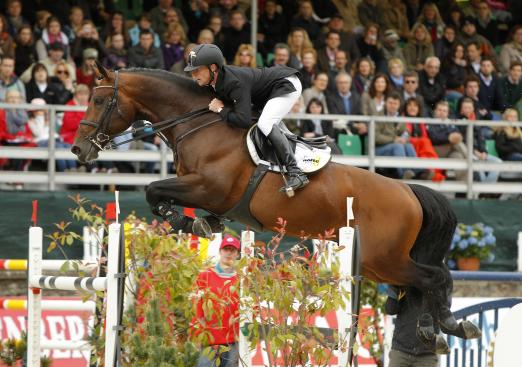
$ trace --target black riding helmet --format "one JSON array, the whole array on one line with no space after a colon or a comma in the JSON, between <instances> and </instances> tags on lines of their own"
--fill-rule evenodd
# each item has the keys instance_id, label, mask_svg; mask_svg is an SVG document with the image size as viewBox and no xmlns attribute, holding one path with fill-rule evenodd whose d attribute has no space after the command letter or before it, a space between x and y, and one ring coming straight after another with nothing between
<instances>
[{"instance_id":1,"label":"black riding helmet","mask_svg":"<svg viewBox=\"0 0 522 367\"><path fill-rule=\"evenodd\" d=\"M188 57L188 63L184 70L185 72L189 72L194 70L200 67L205 66L209 67L212 64L217 64L220 68L224 63L224 58L222 53L220 49L216 45L210 44L204 44L196 46L189 54Z\"/></svg>"}]
</instances>

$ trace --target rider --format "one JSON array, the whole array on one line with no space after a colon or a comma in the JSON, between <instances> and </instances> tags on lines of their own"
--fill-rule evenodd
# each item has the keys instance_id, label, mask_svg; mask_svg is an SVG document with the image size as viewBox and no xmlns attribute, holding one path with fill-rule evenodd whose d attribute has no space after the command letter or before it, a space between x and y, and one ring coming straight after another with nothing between
<instances>
[{"instance_id":1,"label":"rider","mask_svg":"<svg viewBox=\"0 0 522 367\"><path fill-rule=\"evenodd\" d=\"M222 119L238 127L247 128L252 125L252 105L262 110L258 123L258 127L269 140L273 146L280 161L286 168L288 175L288 186L294 190L305 186L309 182L307 176L298 168L294 154L288 140L277 125L290 110L301 94L302 87L297 75L298 71L288 67L280 66L254 69L250 68L224 65L224 60L221 50L213 44L203 44L195 47L188 55L188 64L184 70L191 73L194 80L201 86L210 87L218 96L209 103L209 109L220 115ZM281 191L285 190L284 186Z\"/></svg>"}]
</instances>

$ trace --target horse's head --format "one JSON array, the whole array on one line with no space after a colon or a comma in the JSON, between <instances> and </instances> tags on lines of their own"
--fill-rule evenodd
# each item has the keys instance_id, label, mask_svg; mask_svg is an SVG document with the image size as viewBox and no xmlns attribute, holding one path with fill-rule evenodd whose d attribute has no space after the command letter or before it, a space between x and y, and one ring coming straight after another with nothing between
<instances>
[{"instance_id":1,"label":"horse's head","mask_svg":"<svg viewBox=\"0 0 522 367\"><path fill-rule=\"evenodd\" d=\"M96 61L95 73L97 78L101 81L100 85L94 88L86 113L77 131L74 144L71 150L78 158L79 162L87 162L95 160L98 156L99 151L104 149L111 141L111 136L119 133L127 129L131 124L137 112L131 99L123 93L121 86L121 80L118 72L109 71Z\"/></svg>"}]
</instances>

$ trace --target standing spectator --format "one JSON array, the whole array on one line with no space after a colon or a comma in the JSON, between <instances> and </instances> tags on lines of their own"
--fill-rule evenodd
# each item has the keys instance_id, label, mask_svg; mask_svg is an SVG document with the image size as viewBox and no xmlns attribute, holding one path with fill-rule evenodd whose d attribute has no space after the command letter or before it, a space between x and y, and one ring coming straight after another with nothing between
<instances>
[{"instance_id":1,"label":"standing spectator","mask_svg":"<svg viewBox=\"0 0 522 367\"><path fill-rule=\"evenodd\" d=\"M402 39L409 39L411 35L407 17L406 12L406 7L404 3L400 0L389 0L380 2L381 7L380 11L384 14L384 29L390 30L394 30Z\"/></svg>"},{"instance_id":2,"label":"standing spectator","mask_svg":"<svg viewBox=\"0 0 522 367\"><path fill-rule=\"evenodd\" d=\"M46 28L43 30L41 38L36 42L36 49L39 61L43 61L47 57L51 44L58 43L62 45L64 50L64 54L65 58L68 58L70 53L69 41L65 33L61 31L61 25L59 20L56 16L52 16L47 19Z\"/></svg>"},{"instance_id":3,"label":"standing spectator","mask_svg":"<svg viewBox=\"0 0 522 367\"><path fill-rule=\"evenodd\" d=\"M65 88L61 82L55 78L50 78L46 67L42 63L37 63L32 69L31 80L26 84L27 96L27 100L31 101L34 99L42 99L48 104L64 104L70 99L70 93Z\"/></svg>"},{"instance_id":4,"label":"standing spectator","mask_svg":"<svg viewBox=\"0 0 522 367\"><path fill-rule=\"evenodd\" d=\"M146 30L142 30L140 36L140 40L139 45L130 48L128 58L130 67L140 67L149 68L164 69L164 65L163 56L160 49L152 45L154 44L153 35L150 31Z\"/></svg>"},{"instance_id":5,"label":"standing spectator","mask_svg":"<svg viewBox=\"0 0 522 367\"><path fill-rule=\"evenodd\" d=\"M427 107L429 107L431 111L437 102L444 99L446 90L444 78L440 75L440 68L441 64L439 59L434 56L426 58L424 69L419 74L419 92L424 98Z\"/></svg>"},{"instance_id":6,"label":"standing spectator","mask_svg":"<svg viewBox=\"0 0 522 367\"><path fill-rule=\"evenodd\" d=\"M473 127L473 159L497 163L502 162L502 160L494 156L488 154L486 147L484 129L482 129L479 126ZM459 104L459 118L468 120L471 122L477 119L474 110L474 102L471 98L463 97ZM481 182L487 182L494 183L498 181L499 171L488 171L490 172L480 171L479 174L479 178ZM458 126L463 136L465 136L466 126Z\"/></svg>"},{"instance_id":7,"label":"standing spectator","mask_svg":"<svg viewBox=\"0 0 522 367\"><path fill-rule=\"evenodd\" d=\"M461 98L464 88L464 83L468 73L468 64L465 55L464 46L460 43L455 43L450 52L446 57L442 65L442 74L446 82L446 95L449 100L455 100Z\"/></svg>"},{"instance_id":8,"label":"standing spectator","mask_svg":"<svg viewBox=\"0 0 522 367\"><path fill-rule=\"evenodd\" d=\"M196 325L195 329L197 334L204 332L209 334L205 350L200 356L197 367L210 367L218 365L225 367L233 367L238 366L239 360L238 342L239 328L239 300L237 292L238 276L235 271L235 264L240 252L241 246L239 240L233 237L225 237L220 245L219 258L217 265L199 274L196 282L199 295L196 308ZM211 303L211 313L207 314L203 305L207 305Z\"/></svg>"},{"instance_id":9,"label":"standing spectator","mask_svg":"<svg viewBox=\"0 0 522 367\"><path fill-rule=\"evenodd\" d=\"M376 24L380 27L385 27L385 23L384 14L377 5L377 0L362 0L357 7L358 15L362 26L366 28L371 24Z\"/></svg>"},{"instance_id":10,"label":"standing spectator","mask_svg":"<svg viewBox=\"0 0 522 367\"><path fill-rule=\"evenodd\" d=\"M15 75L22 75L24 71L32 65L37 59L36 49L30 25L25 25L20 27L16 38L16 45L14 57L16 61L15 66Z\"/></svg>"},{"instance_id":11,"label":"standing spectator","mask_svg":"<svg viewBox=\"0 0 522 367\"><path fill-rule=\"evenodd\" d=\"M39 63L44 65L47 69L49 76L54 76L54 71L57 64L66 60L63 58L64 54L64 48L62 44L58 42L54 42L50 47L50 49L48 53L49 57L39 62ZM36 63L34 63L29 67L24 72L19 79L26 83L30 80L32 74L32 70ZM67 66L71 75L73 76L73 81L76 81L76 74L74 65L70 63L67 63Z\"/></svg>"},{"instance_id":12,"label":"standing spectator","mask_svg":"<svg viewBox=\"0 0 522 367\"><path fill-rule=\"evenodd\" d=\"M301 28L293 28L290 32L287 38L287 43L290 50L290 60L288 66L298 69L302 68L302 53L304 49L313 47L311 42L305 29Z\"/></svg>"},{"instance_id":13,"label":"standing spectator","mask_svg":"<svg viewBox=\"0 0 522 367\"><path fill-rule=\"evenodd\" d=\"M499 80L495 73L494 65L491 59L487 58L483 58L481 61L481 65L479 74L480 82L478 98L482 105L488 110L503 111L506 107L502 93Z\"/></svg>"},{"instance_id":14,"label":"standing spectator","mask_svg":"<svg viewBox=\"0 0 522 367\"><path fill-rule=\"evenodd\" d=\"M393 58L388 61L388 69L389 71L388 76L392 87L398 92L402 92L404 84L404 65L401 59L397 58Z\"/></svg>"},{"instance_id":15,"label":"standing spectator","mask_svg":"<svg viewBox=\"0 0 522 367\"><path fill-rule=\"evenodd\" d=\"M74 139L81 120L84 118L85 112L81 111L66 111L63 116L62 125L60 129L60 136L63 142L71 145L74 143ZM90 91L89 87L83 84L78 84L74 90L74 95L72 99L65 104L68 106L87 106L89 102Z\"/></svg>"},{"instance_id":16,"label":"standing spectator","mask_svg":"<svg viewBox=\"0 0 522 367\"><path fill-rule=\"evenodd\" d=\"M522 61L513 61L510 66L509 73L505 76L501 78L500 82L500 86L505 103L507 107L514 108L522 99Z\"/></svg>"},{"instance_id":17,"label":"standing spectator","mask_svg":"<svg viewBox=\"0 0 522 367\"><path fill-rule=\"evenodd\" d=\"M151 26L151 22L150 17L147 13L143 13L140 17L138 23L133 27L129 31L129 37L131 42L131 46L137 46L140 42L141 38L141 34L145 31L149 32L153 38L153 43L154 47L159 48L161 43L160 38L153 28Z\"/></svg>"},{"instance_id":18,"label":"standing spectator","mask_svg":"<svg viewBox=\"0 0 522 367\"><path fill-rule=\"evenodd\" d=\"M490 41L493 47L499 45L499 25L497 21L493 16L488 4L486 1L480 1L478 5L477 11L476 22L477 33L481 35Z\"/></svg>"},{"instance_id":19,"label":"standing spectator","mask_svg":"<svg viewBox=\"0 0 522 367\"><path fill-rule=\"evenodd\" d=\"M265 3L265 8L258 21L258 37L261 38L257 40L263 45L264 50L272 50L276 43L284 42L285 31L287 26L283 15L277 11L277 0L267 0Z\"/></svg>"},{"instance_id":20,"label":"standing spectator","mask_svg":"<svg viewBox=\"0 0 522 367\"><path fill-rule=\"evenodd\" d=\"M10 56L14 56L14 46L13 37L9 33L7 28L8 28L7 22L5 17L0 13L0 57L5 56L3 55Z\"/></svg>"},{"instance_id":21,"label":"standing spectator","mask_svg":"<svg viewBox=\"0 0 522 367\"><path fill-rule=\"evenodd\" d=\"M499 62L500 60L500 71L503 73L507 73L509 68L512 61L522 61L522 23L513 27L510 37L510 42L505 43L502 47L500 53Z\"/></svg>"},{"instance_id":22,"label":"standing spectator","mask_svg":"<svg viewBox=\"0 0 522 367\"><path fill-rule=\"evenodd\" d=\"M312 98L316 98L321 101L324 107L324 112L329 113L328 111L326 97L325 93L327 89L328 83L328 75L323 72L319 72L313 82L313 86L304 90L303 91L300 99L302 100L302 106L307 106Z\"/></svg>"},{"instance_id":23,"label":"standing spectator","mask_svg":"<svg viewBox=\"0 0 522 367\"><path fill-rule=\"evenodd\" d=\"M8 0L7 3L6 13L7 17L7 22L8 26L7 29L11 36L11 37L15 37L20 27L23 25L29 24L29 22L22 14L22 0Z\"/></svg>"},{"instance_id":24,"label":"standing spectator","mask_svg":"<svg viewBox=\"0 0 522 367\"><path fill-rule=\"evenodd\" d=\"M20 94L25 104L26 98L26 90L23 83L18 78L14 73L15 65L15 61L12 57L6 56L1 59L0 64L0 101L4 101L6 96L6 92L10 90L17 90Z\"/></svg>"},{"instance_id":25,"label":"standing spectator","mask_svg":"<svg viewBox=\"0 0 522 367\"><path fill-rule=\"evenodd\" d=\"M436 152L440 158L444 158L465 159L467 156L467 147L463 142L464 138L458 127L450 123L448 119L450 110L448 102L444 101L440 101L435 105L434 116L433 117L444 121L444 123L438 124L430 124L428 128L428 133ZM456 170L455 175L457 181L465 181L467 177L467 170Z\"/></svg>"},{"instance_id":26,"label":"standing spectator","mask_svg":"<svg viewBox=\"0 0 522 367\"><path fill-rule=\"evenodd\" d=\"M352 62L360 58L360 53L357 44L355 35L351 32L344 31L345 26L343 17L339 14L334 14L330 19L327 25L327 33L321 33L317 40L315 44L317 48L321 48L325 45L327 36L329 31L333 31L337 32L340 36L340 44L339 48L347 53L348 59L351 67Z\"/></svg>"},{"instance_id":27,"label":"standing spectator","mask_svg":"<svg viewBox=\"0 0 522 367\"><path fill-rule=\"evenodd\" d=\"M360 95L368 91L374 75L375 71L375 66L372 60L368 58L360 58L355 65L355 73L353 81L353 85L356 92Z\"/></svg>"},{"instance_id":28,"label":"standing spectator","mask_svg":"<svg viewBox=\"0 0 522 367\"><path fill-rule=\"evenodd\" d=\"M327 35L325 47L319 50L317 58L318 62L318 69L324 72L328 72L335 67L335 53L339 50L340 42L340 34L334 31L329 31Z\"/></svg>"},{"instance_id":29,"label":"standing spectator","mask_svg":"<svg viewBox=\"0 0 522 367\"><path fill-rule=\"evenodd\" d=\"M343 154L335 141L335 132L333 126L332 121L328 120L323 120L319 118L313 118L311 119L302 121L301 132L301 136L308 138L314 138L324 136L326 136L327 145L331 148L332 154ZM306 113L310 114L319 115L324 114L324 106L322 102L316 98L312 98L309 102L306 108Z\"/></svg>"},{"instance_id":30,"label":"standing spectator","mask_svg":"<svg viewBox=\"0 0 522 367\"><path fill-rule=\"evenodd\" d=\"M494 137L495 137L495 141L496 149L501 159L509 161L522 161L522 130L520 127L510 126L503 126L496 129ZM509 107L503 114L502 118L507 121L514 122L518 122L518 111Z\"/></svg>"},{"instance_id":31,"label":"standing spectator","mask_svg":"<svg viewBox=\"0 0 522 367\"><path fill-rule=\"evenodd\" d=\"M212 32L214 37L214 41L213 43L219 47L222 48L225 42L225 32L222 26L222 21L220 17L216 15L215 15L210 18L210 19L208 23L208 27Z\"/></svg>"},{"instance_id":32,"label":"standing spectator","mask_svg":"<svg viewBox=\"0 0 522 367\"><path fill-rule=\"evenodd\" d=\"M73 6L70 10L69 19L69 23L64 26L63 31L66 35L71 43L74 41L78 33L80 32L83 25L84 18L84 14L82 8L78 6Z\"/></svg>"},{"instance_id":33,"label":"standing spectator","mask_svg":"<svg viewBox=\"0 0 522 367\"><path fill-rule=\"evenodd\" d=\"M303 90L312 86L313 80L315 79L317 72L316 64L317 62L317 54L314 48L308 48L303 51L303 56L302 60L303 66L299 71L299 78L301 82Z\"/></svg>"},{"instance_id":34,"label":"standing spectator","mask_svg":"<svg viewBox=\"0 0 522 367\"><path fill-rule=\"evenodd\" d=\"M442 37L445 26L436 4L431 2L427 2L424 6L416 24L423 24L428 32L432 41L435 42ZM412 27L415 28L415 25Z\"/></svg>"},{"instance_id":35,"label":"standing spectator","mask_svg":"<svg viewBox=\"0 0 522 367\"><path fill-rule=\"evenodd\" d=\"M411 70L419 71L423 70L425 61L429 57L434 56L434 50L430 36L426 28L423 24L418 23L413 27L412 32L413 36L406 45L403 52L406 60L408 69Z\"/></svg>"},{"instance_id":36,"label":"standing spectator","mask_svg":"<svg viewBox=\"0 0 522 367\"><path fill-rule=\"evenodd\" d=\"M184 30L181 24L170 24L169 29L164 36L165 42L161 48L163 54L165 67L166 70L171 70L173 66L183 60L184 47L186 43L186 38Z\"/></svg>"},{"instance_id":37,"label":"standing spectator","mask_svg":"<svg viewBox=\"0 0 522 367\"><path fill-rule=\"evenodd\" d=\"M374 63L377 70L382 72L386 68L384 55L380 45L378 41L379 29L378 25L374 23L370 23L365 29L363 37L359 38L357 43L360 53L361 57L366 57L371 59Z\"/></svg>"},{"instance_id":38,"label":"standing spectator","mask_svg":"<svg viewBox=\"0 0 522 367\"><path fill-rule=\"evenodd\" d=\"M376 74L371 83L368 92L362 93L361 102L361 106L362 114L366 116L380 116L384 115L385 102L386 96L390 93L391 87L388 77L385 74L380 73Z\"/></svg>"},{"instance_id":39,"label":"standing spectator","mask_svg":"<svg viewBox=\"0 0 522 367\"><path fill-rule=\"evenodd\" d=\"M72 55L75 62L78 67L82 63L84 50L89 49L87 48L96 50L98 55L105 55L105 49L102 41L99 36L98 32L94 24L89 19L83 22L82 29L78 33L73 45L73 51Z\"/></svg>"},{"instance_id":40,"label":"standing spectator","mask_svg":"<svg viewBox=\"0 0 522 367\"><path fill-rule=\"evenodd\" d=\"M124 44L126 47L130 45L130 40L125 18L123 13L119 11L114 11L116 12L112 13L109 20L106 24L101 34L101 37L104 47L110 47L112 39L114 35L119 34L123 36L124 40Z\"/></svg>"},{"instance_id":41,"label":"standing spectator","mask_svg":"<svg viewBox=\"0 0 522 367\"><path fill-rule=\"evenodd\" d=\"M103 60L103 65L107 68L113 70L118 70L122 68L126 68L128 64L128 58L127 51L125 48L125 42L123 34L116 34L109 38L110 40L110 47L106 51L106 56Z\"/></svg>"},{"instance_id":42,"label":"standing spectator","mask_svg":"<svg viewBox=\"0 0 522 367\"><path fill-rule=\"evenodd\" d=\"M456 42L456 28L452 25L447 25L444 30L443 35L436 41L434 45L435 55L441 60L445 60L447 55L449 54L453 46Z\"/></svg>"},{"instance_id":43,"label":"standing spectator","mask_svg":"<svg viewBox=\"0 0 522 367\"><path fill-rule=\"evenodd\" d=\"M302 0L299 4L299 9L297 14L291 24L292 29L296 27L302 28L306 31L311 41L314 42L320 34L320 25L314 18L314 13L312 3L310 0Z\"/></svg>"},{"instance_id":44,"label":"standing spectator","mask_svg":"<svg viewBox=\"0 0 522 367\"><path fill-rule=\"evenodd\" d=\"M76 78L78 84L83 84L87 85L91 89L95 86L95 82L94 63L98 59L99 55L97 50L93 48L86 48L83 52L82 62L80 66L76 71Z\"/></svg>"},{"instance_id":45,"label":"standing spectator","mask_svg":"<svg viewBox=\"0 0 522 367\"><path fill-rule=\"evenodd\" d=\"M400 47L398 42L400 38L398 34L392 29L388 29L388 30L384 32L383 39L383 47L382 49L385 60L389 63L390 59L400 59L403 65L406 65L406 61L401 47Z\"/></svg>"},{"instance_id":46,"label":"standing spectator","mask_svg":"<svg viewBox=\"0 0 522 367\"><path fill-rule=\"evenodd\" d=\"M241 44L238 49L234 58L233 65L245 67L256 68L256 59L253 53L253 49L252 45L248 44Z\"/></svg>"},{"instance_id":47,"label":"standing spectator","mask_svg":"<svg viewBox=\"0 0 522 367\"><path fill-rule=\"evenodd\" d=\"M334 58L335 63L333 68L329 70L328 74L329 78L329 83L328 90L335 90L335 86L334 82L337 75L342 72L351 73L348 64L348 59L345 51L339 49L335 54L335 60Z\"/></svg>"},{"instance_id":48,"label":"standing spectator","mask_svg":"<svg viewBox=\"0 0 522 367\"><path fill-rule=\"evenodd\" d=\"M61 82L65 90L69 92L69 96L67 98L68 101L71 98L74 91L74 85L72 76L69 74L69 70L65 61L62 61L55 66L54 73L55 77L54 81ZM65 100L65 95L64 98Z\"/></svg>"},{"instance_id":49,"label":"standing spectator","mask_svg":"<svg viewBox=\"0 0 522 367\"><path fill-rule=\"evenodd\" d=\"M225 58L229 63L233 62L234 56L238 48L242 44L246 44L250 43L250 27L246 20L244 15L241 10L236 10L231 12L229 21L230 27L226 29L225 34L225 41L223 47L223 54Z\"/></svg>"},{"instance_id":50,"label":"standing spectator","mask_svg":"<svg viewBox=\"0 0 522 367\"><path fill-rule=\"evenodd\" d=\"M404 123L383 122L376 124L375 139L376 146L375 149L376 155L385 156L410 157L416 157L415 149L409 141L409 137ZM384 112L380 114L390 117L398 117L401 104L401 99L399 93L392 92L386 96ZM409 169L397 168L396 170L399 178L408 180L414 178L416 171Z\"/></svg>"}]
</instances>

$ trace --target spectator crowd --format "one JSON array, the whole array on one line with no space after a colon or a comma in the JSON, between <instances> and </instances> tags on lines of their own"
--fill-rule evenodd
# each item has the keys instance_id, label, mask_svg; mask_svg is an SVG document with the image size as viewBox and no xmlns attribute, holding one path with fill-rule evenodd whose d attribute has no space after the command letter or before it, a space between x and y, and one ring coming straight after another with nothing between
<instances>
[{"instance_id":1,"label":"spectator crowd","mask_svg":"<svg viewBox=\"0 0 522 367\"><path fill-rule=\"evenodd\" d=\"M0 15L0 101L10 103L29 103L34 106L30 111L8 109L0 111L0 141L2 145L47 146L49 117L40 107L45 104L87 105L91 90L98 83L91 67L96 59L109 69L136 67L163 69L182 74L186 55L197 44L214 43L222 49L227 63L244 67L287 65L299 70L303 89L302 97L292 111L318 114L363 115L415 118L464 119L472 124L474 120L502 120L519 121L522 111L522 2L517 0L441 0L432 2L419 0L259 0L255 54L251 42L250 0L99 0L40 1L9 0L0 2L4 10ZM376 151L377 155L466 158L467 153L466 128L448 123L438 125L388 122L376 124ZM478 127L474 129L473 159L487 161L522 160L522 129L514 127ZM328 135L334 151L340 152L336 142L344 135L359 136L364 154L368 126L363 122L313 119L294 123L295 132L307 136ZM78 112L59 113L56 146L69 147L83 114ZM446 171L398 169L386 173L399 178L445 180ZM2 169L27 169L28 161L0 159ZM496 182L499 172L482 172L476 176L479 181ZM76 162L58 160L57 171L76 170ZM159 139L150 138L142 144L151 149L157 149ZM90 169L114 169L112 163ZM456 179L465 179L465 172L455 172ZM489 141L495 141L496 152L492 151ZM153 171L155 166L148 164L144 170Z\"/></svg>"}]
</instances>

